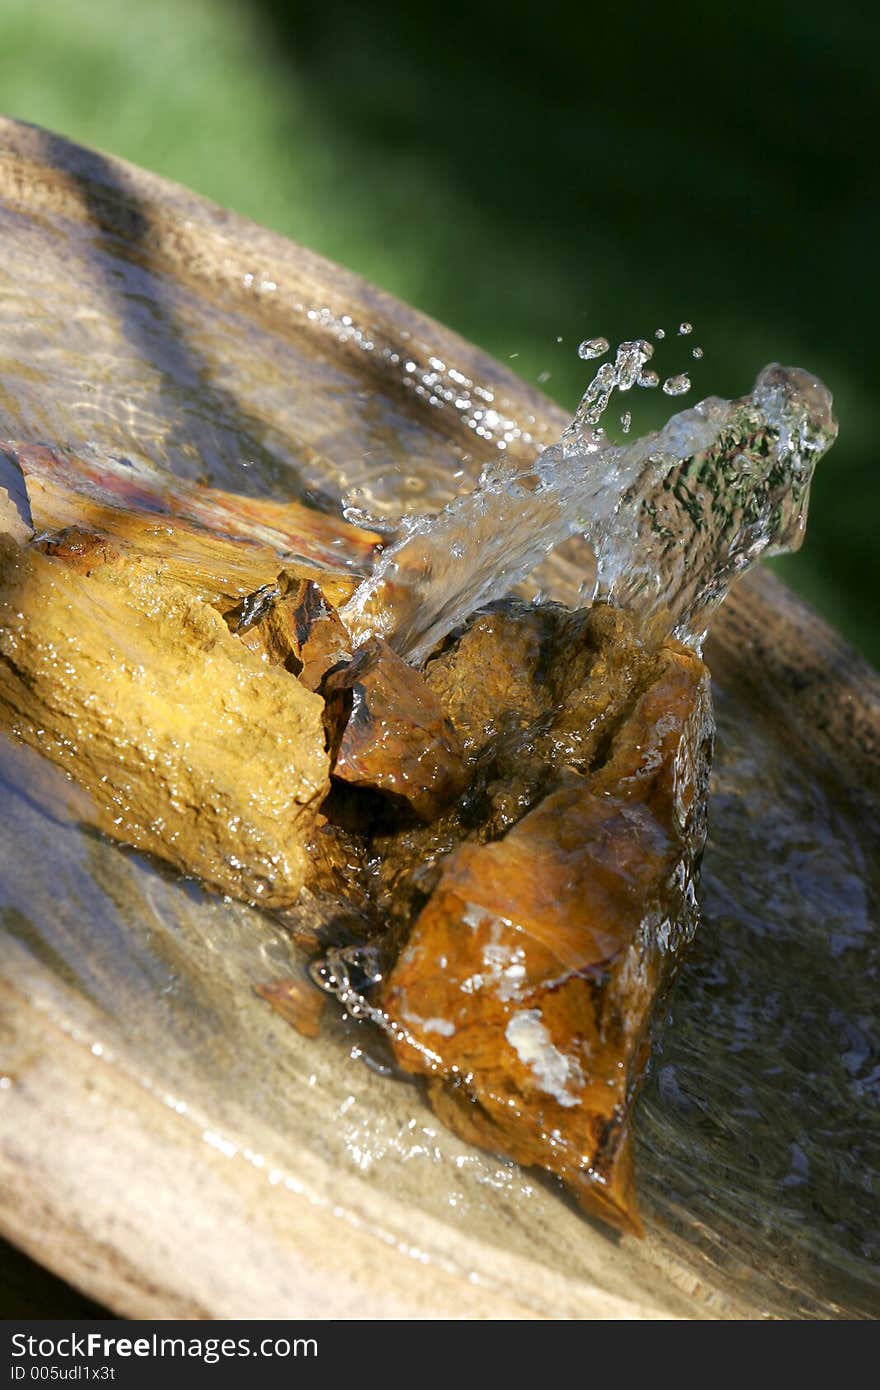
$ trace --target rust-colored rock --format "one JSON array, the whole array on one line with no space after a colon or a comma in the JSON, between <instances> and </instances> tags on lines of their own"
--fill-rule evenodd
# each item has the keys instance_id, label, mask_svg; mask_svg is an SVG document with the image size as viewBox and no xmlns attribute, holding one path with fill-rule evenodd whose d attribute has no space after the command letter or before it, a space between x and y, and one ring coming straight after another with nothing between
<instances>
[{"instance_id":1,"label":"rust-colored rock","mask_svg":"<svg viewBox=\"0 0 880 1390\"><path fill-rule=\"evenodd\" d=\"M709 701L707 669L689 650L672 643L659 652L648 684L629 690L635 706L616 727L607 761L590 775L562 768L555 787L502 838L489 843L467 842L445 858L438 884L419 916L383 990L382 1003L392 1025L395 1050L402 1067L431 1077L429 1092L438 1115L465 1138L559 1175L587 1209L628 1231L640 1232L632 1179L630 1108L646 1062L652 1015L693 926L693 872L703 838L702 811L708 765Z\"/></svg>"},{"instance_id":2,"label":"rust-colored rock","mask_svg":"<svg viewBox=\"0 0 880 1390\"><path fill-rule=\"evenodd\" d=\"M116 563L121 559L121 551L107 536L79 526L70 526L56 532L41 535L34 542L34 548L46 554L64 561L67 566L86 576L101 566Z\"/></svg>"},{"instance_id":3,"label":"rust-colored rock","mask_svg":"<svg viewBox=\"0 0 880 1390\"><path fill-rule=\"evenodd\" d=\"M7 444L0 451L0 477L9 469L22 482L33 527L39 532L58 532L74 527L103 536L161 576L187 586L199 597L225 610L265 585L273 583L282 567L290 577L315 580L333 605L349 597L360 573L367 571L379 536L293 502L283 503L244 497L172 477L142 459L92 458L43 445ZM0 528L22 540L20 509L0 506Z\"/></svg>"},{"instance_id":4,"label":"rust-colored rock","mask_svg":"<svg viewBox=\"0 0 880 1390\"><path fill-rule=\"evenodd\" d=\"M252 650L261 654L271 665L280 665L298 676L301 683L311 690L317 690L327 672L336 665L351 658L351 641L335 608L330 604L317 583L283 572L274 583L263 587L247 597L226 616L230 629Z\"/></svg>"},{"instance_id":5,"label":"rust-colored rock","mask_svg":"<svg viewBox=\"0 0 880 1390\"><path fill-rule=\"evenodd\" d=\"M382 639L372 639L359 648L350 664L329 676L324 686L329 725L342 729L333 775L346 783L378 791L407 803L416 815L429 822L465 787L467 776L460 740L437 698L417 671L408 666Z\"/></svg>"},{"instance_id":6,"label":"rust-colored rock","mask_svg":"<svg viewBox=\"0 0 880 1390\"><path fill-rule=\"evenodd\" d=\"M608 715L616 716L638 680L644 677L652 661L626 614L607 606L572 611L557 604L536 605L509 601L475 616L459 637L427 662L424 679L441 701L471 757L500 737L529 728L531 740L544 739L543 756L558 756L546 741L545 734L575 740L569 760L588 766L596 740L593 736Z\"/></svg>"},{"instance_id":7,"label":"rust-colored rock","mask_svg":"<svg viewBox=\"0 0 880 1390\"><path fill-rule=\"evenodd\" d=\"M464 840L483 841L500 839L554 788L565 769L589 773L640 687L656 670L657 654L645 648L627 615L606 606L573 612L558 605L533 605L512 601L476 616L459 637L428 662L424 680L441 702L461 738L469 763L469 780L462 796L429 824L372 828L371 855L379 864L372 883L380 919L402 935L436 883L443 858Z\"/></svg>"},{"instance_id":8,"label":"rust-colored rock","mask_svg":"<svg viewBox=\"0 0 880 1390\"><path fill-rule=\"evenodd\" d=\"M631 1109L648 1053L652 1018L694 924L693 882L702 841L709 718L707 672L692 652L672 642L657 649L620 610L506 603L478 615L430 659L421 675L377 638L353 653L333 601L351 582L334 562L336 541L367 546L370 536L343 537L309 519L289 560L284 529L299 514L190 486L167 505L156 478L118 466L93 477L87 462L38 450L19 452L35 519L60 524L28 545L0 539L0 724L69 771L88 795L89 817L101 830L229 893L276 909L298 937L318 949L372 939L393 963L377 991L401 1067L425 1076L436 1113L463 1137L559 1176L588 1210L628 1231L640 1231L632 1178ZM262 998L309 1037L319 1029L321 997L293 978L257 988Z\"/></svg>"}]
</instances>

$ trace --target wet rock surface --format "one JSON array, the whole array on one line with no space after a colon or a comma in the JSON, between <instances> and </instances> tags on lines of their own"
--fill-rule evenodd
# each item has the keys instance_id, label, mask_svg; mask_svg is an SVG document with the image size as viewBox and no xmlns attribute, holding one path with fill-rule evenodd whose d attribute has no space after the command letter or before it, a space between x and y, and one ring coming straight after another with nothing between
<instances>
[{"instance_id":1,"label":"wet rock surface","mask_svg":"<svg viewBox=\"0 0 880 1390\"><path fill-rule=\"evenodd\" d=\"M367 563L378 537L296 503L277 503L174 479L143 459L6 442L0 454L0 725L65 768L87 793L90 823L115 839L150 853L225 893L281 911L292 910L312 866L307 847L323 822L318 810L330 785L322 698L314 693L328 666L348 656L348 639L332 604L349 593L359 566Z\"/></svg>"},{"instance_id":2,"label":"wet rock surface","mask_svg":"<svg viewBox=\"0 0 880 1390\"><path fill-rule=\"evenodd\" d=\"M428 663L423 677L410 671L408 698L439 701L459 734L469 762L468 784L435 820L420 825L387 811L361 828L362 877L375 915L377 940L392 963L372 1000L403 1069L427 1077L429 1099L440 1117L467 1140L559 1175L586 1209L627 1230L640 1231L632 1178L630 1111L649 1053L652 1019L695 925L694 879L705 834L704 810L712 727L708 672L691 650L672 641L653 651L642 643L625 613L602 607L582 612L511 602L478 616ZM381 737L374 736L369 758L382 760Z\"/></svg>"},{"instance_id":3,"label":"wet rock surface","mask_svg":"<svg viewBox=\"0 0 880 1390\"><path fill-rule=\"evenodd\" d=\"M467 776L461 742L440 701L417 672L405 663L382 639L372 639L360 647L351 662L341 670L331 673L324 682L328 727L339 730L333 776L348 784L376 791L403 803L422 821L432 822L467 782Z\"/></svg>"},{"instance_id":4,"label":"wet rock surface","mask_svg":"<svg viewBox=\"0 0 880 1390\"><path fill-rule=\"evenodd\" d=\"M216 609L139 557L129 557L102 538L73 529L24 548L0 536L0 724L68 771L91 798L91 822L110 837L148 852L230 895L279 908L296 900L310 865L305 851L329 782L321 700L286 672L271 670L232 635Z\"/></svg>"},{"instance_id":5,"label":"wet rock surface","mask_svg":"<svg viewBox=\"0 0 880 1390\"><path fill-rule=\"evenodd\" d=\"M281 666L296 675L307 689L317 690L330 668L351 659L351 641L335 609L325 596L318 584L283 570L274 583L264 586L247 596L225 615L230 630L251 650L264 657L269 664Z\"/></svg>"},{"instance_id":6,"label":"wet rock surface","mask_svg":"<svg viewBox=\"0 0 880 1390\"><path fill-rule=\"evenodd\" d=\"M694 876L704 834L703 812L711 719L707 672L689 648L648 644L626 613L606 605L580 611L508 600L476 615L414 670L379 637L355 650L324 585L259 548L227 570L227 542L173 517L163 541L140 512L102 528L76 521L24 543L0 541L0 721L72 774L89 797L89 820L100 830L226 892L275 910L309 951L331 949L333 986L353 1009L363 989L402 1070L423 1076L437 1116L466 1139L560 1177L586 1209L629 1231L640 1230L632 1178L631 1107L649 1053L652 1019L694 924ZM320 997L298 978L261 985L261 998L310 1037L320 1028ZM365 949L378 964L372 975L345 963ZM33 494L43 509L55 483L48 477Z\"/></svg>"},{"instance_id":7,"label":"wet rock surface","mask_svg":"<svg viewBox=\"0 0 880 1390\"><path fill-rule=\"evenodd\" d=\"M648 1058L652 1017L695 924L694 877L701 846L711 718L706 669L686 646L649 644L627 613L605 604L580 611L508 600L478 614L445 639L419 672L376 636L355 650L328 593L336 590L258 546L248 555L186 514L170 516L163 538L141 510L104 515L103 494L82 496L38 455L39 473L24 478L37 516L75 518L23 545L7 538L0 559L3 647L0 717L13 732L71 771L90 798L92 823L118 840L154 854L223 891L274 909L308 949L330 949L335 964L326 976L351 1008L365 989L402 1070L423 1075L436 1113L464 1138L559 1176L586 1209L627 1230L638 1231L631 1160L631 1106ZM261 986L260 995L294 1025L314 1034L321 1024L304 980ZM345 962L365 947L380 964L372 975ZM128 478L111 474L112 487L131 503ZM203 493L186 505L229 507Z\"/></svg>"},{"instance_id":8,"label":"wet rock surface","mask_svg":"<svg viewBox=\"0 0 880 1390\"><path fill-rule=\"evenodd\" d=\"M207 594L243 596L275 576L282 563L302 576L318 578L336 604L349 594L356 574L368 568L380 537L296 502L254 498L170 476L143 457L5 441L0 453L0 468L7 466L23 478L30 521L38 532L77 524L127 542L143 556L154 558L179 581L204 586Z\"/></svg>"}]
</instances>

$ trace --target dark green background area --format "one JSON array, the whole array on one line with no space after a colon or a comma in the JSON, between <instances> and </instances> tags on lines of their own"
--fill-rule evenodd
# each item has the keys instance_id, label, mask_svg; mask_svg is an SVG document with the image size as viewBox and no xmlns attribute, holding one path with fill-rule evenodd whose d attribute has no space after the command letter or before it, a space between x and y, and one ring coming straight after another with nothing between
<instances>
[{"instance_id":1,"label":"dark green background area","mask_svg":"<svg viewBox=\"0 0 880 1390\"><path fill-rule=\"evenodd\" d=\"M0 91L5 110L163 173L342 262L454 327L534 381L569 408L575 405L589 370L575 355L580 338L649 336L660 325L670 334L655 362L663 374L694 366L692 396L742 394L770 359L803 366L821 375L835 395L841 438L818 472L806 549L780 564L784 575L870 656L880 658L876 617L880 410L876 391L880 230L877 161L880 27L873 4L779 3L542 6L477 2L458 9L422 4L202 0L5 0L0 21ZM664 397L640 392L632 405L636 431L655 426L670 405ZM673 333L682 318L696 325L687 344ZM689 360L694 342L706 351L700 365Z\"/></svg>"}]
</instances>

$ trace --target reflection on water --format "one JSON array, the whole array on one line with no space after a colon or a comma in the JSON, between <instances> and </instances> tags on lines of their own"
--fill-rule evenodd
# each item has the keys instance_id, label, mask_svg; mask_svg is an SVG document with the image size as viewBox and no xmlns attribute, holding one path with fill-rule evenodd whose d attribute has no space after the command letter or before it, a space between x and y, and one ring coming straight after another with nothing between
<instances>
[{"instance_id":1,"label":"reflection on water","mask_svg":"<svg viewBox=\"0 0 880 1390\"><path fill-rule=\"evenodd\" d=\"M386 1078L349 1057L366 1042L359 1025L334 1017L317 1043L299 1038L253 997L252 986L297 968L292 945L279 925L242 905L225 903L81 829L60 783L1 741L0 916L4 968L39 1004L87 1035L216 1142L334 1204L331 1172L360 1180L488 1242L618 1292L656 1287L660 1263L683 1291L696 1281L720 1290L732 1308L792 1314L878 1311L876 1192L880 1058L877 1034L876 811L842 789L732 686L718 698L719 733L703 884L704 925L670 1002L669 1025L639 1109L639 1171L650 1236L637 1251L598 1232L545 1184L462 1143L436 1125L414 1088ZM514 421L492 395L450 364L411 357L408 343L383 341L313 304L302 307L326 337L308 341L302 327L163 280L150 270L144 247L133 249L47 213L37 219L0 204L0 436L141 454L179 473L249 493L353 500L373 514L437 507L466 485L506 435L521 448L535 421ZM379 354L399 385L378 391L371 358ZM334 351L342 334L362 333L360 356ZM549 570L541 582L559 597L572 597ZM52 882L29 866L53 862Z\"/></svg>"},{"instance_id":2,"label":"reflection on water","mask_svg":"<svg viewBox=\"0 0 880 1390\"><path fill-rule=\"evenodd\" d=\"M353 492L380 515L401 494L418 506L424 484L417 482L436 456L439 431L423 430L410 412L391 409L350 364L332 355L333 337L320 358L295 333L275 333L240 309L176 287L172 307L167 286L121 243L85 232L59 217L26 218L0 203L0 233L5 251L0 270L0 438L75 446L86 444L113 454L128 449L177 473L247 494L329 501ZM445 441L445 452L455 472L466 451ZM367 485L372 478L382 478L375 492Z\"/></svg>"}]
</instances>

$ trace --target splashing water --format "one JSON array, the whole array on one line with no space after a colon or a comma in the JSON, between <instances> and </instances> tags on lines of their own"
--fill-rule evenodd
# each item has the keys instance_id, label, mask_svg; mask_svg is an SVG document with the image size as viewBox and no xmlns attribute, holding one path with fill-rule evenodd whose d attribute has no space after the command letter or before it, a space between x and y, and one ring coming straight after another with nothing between
<instances>
[{"instance_id":1,"label":"splashing water","mask_svg":"<svg viewBox=\"0 0 880 1390\"><path fill-rule=\"evenodd\" d=\"M573 419L562 439L579 437L587 427L596 425L607 408L614 390L625 392L640 384L645 364L653 354L653 346L642 339L622 343L617 348L614 361L602 364L584 394ZM595 344L606 340L592 340Z\"/></svg>"},{"instance_id":2,"label":"splashing water","mask_svg":"<svg viewBox=\"0 0 880 1390\"><path fill-rule=\"evenodd\" d=\"M691 384L689 376L685 373L681 373L670 377L664 380L662 389L664 393L670 396L678 396L686 394L690 390Z\"/></svg>"},{"instance_id":3,"label":"splashing water","mask_svg":"<svg viewBox=\"0 0 880 1390\"><path fill-rule=\"evenodd\" d=\"M582 341L578 348L578 356L583 360L593 360L605 355L610 349L610 345L607 339L600 337Z\"/></svg>"},{"instance_id":4,"label":"splashing water","mask_svg":"<svg viewBox=\"0 0 880 1390\"><path fill-rule=\"evenodd\" d=\"M838 434L830 394L818 380L800 369L769 365L759 376L752 394L732 402L713 397L671 418L661 431L618 447L605 442L594 428L614 389L627 390L639 381L653 349L643 339L619 346L614 362L602 365L561 439L521 472L498 464L484 471L474 492L458 498L436 517L409 518L398 541L383 554L372 577L361 584L341 613L356 641L381 634L408 660L419 663L442 637L477 608L505 595L534 569L551 549L579 531L585 534L597 559L596 597L630 608L657 640L671 632L699 646L709 612L723 599L733 579L761 556L798 548L803 536L814 465Z\"/></svg>"}]
</instances>

